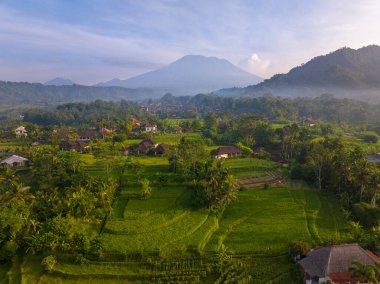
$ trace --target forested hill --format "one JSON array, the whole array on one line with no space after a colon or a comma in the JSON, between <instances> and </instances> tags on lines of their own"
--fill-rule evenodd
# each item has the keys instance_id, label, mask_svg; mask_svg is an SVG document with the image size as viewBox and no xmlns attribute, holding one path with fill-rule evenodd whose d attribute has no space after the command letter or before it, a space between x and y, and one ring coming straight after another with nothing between
<instances>
[{"instance_id":1,"label":"forested hill","mask_svg":"<svg viewBox=\"0 0 380 284\"><path fill-rule=\"evenodd\" d=\"M23 111L24 121L44 125L78 125L86 123L95 125L100 117L106 117L118 120L123 119L129 115L141 118L145 115L155 113L158 117L193 118L199 115L204 117L211 113L218 115L226 115L231 118L237 115L252 114L267 118L273 121L282 121L286 120L297 121L307 117L335 123L347 123L353 125L374 124L378 125L380 121L380 104L375 105L353 100L335 98L329 94L314 98L297 98L293 99L269 96L257 98L225 98L214 96L202 95L182 97L176 97L167 95L159 101L138 104L125 101L115 102L96 101L89 103L71 103L58 106L54 109L46 110L36 108ZM144 111L148 108L149 112Z\"/></svg>"},{"instance_id":2,"label":"forested hill","mask_svg":"<svg viewBox=\"0 0 380 284\"><path fill-rule=\"evenodd\" d=\"M228 89L218 92L224 95L260 95L264 93L271 93L275 95L300 96L307 95L318 95L328 92L336 95L365 100L370 97L374 98L377 94L380 98L380 46L373 45L357 49L343 48L326 55L316 57L308 62L292 69L286 74L278 74L256 85L238 89Z\"/></svg>"},{"instance_id":3,"label":"forested hill","mask_svg":"<svg viewBox=\"0 0 380 284\"><path fill-rule=\"evenodd\" d=\"M232 115L250 113L268 118L271 120L280 120L285 119L293 121L303 117L310 117L336 123L344 122L351 124L376 124L380 123L380 104L370 104L366 102L348 99L340 99L328 94L325 94L320 96L311 98L312 97L285 98L272 96L268 95L256 98L249 97L229 98L224 98L219 96L203 95L177 97L166 95L158 103L145 104L150 110L154 110L158 113L175 117L179 117L192 111L204 116L210 113L228 113Z\"/></svg>"},{"instance_id":4,"label":"forested hill","mask_svg":"<svg viewBox=\"0 0 380 284\"><path fill-rule=\"evenodd\" d=\"M98 87L78 85L52 86L48 86L37 83L15 82L10 82L0 81L0 104L5 105L10 105L14 106L21 105L46 105L77 101L93 101L97 99L108 100L119 100L124 99L133 100L137 100L159 95L161 96L164 94L158 94L154 91L149 89L130 89L119 87Z\"/></svg>"}]
</instances>

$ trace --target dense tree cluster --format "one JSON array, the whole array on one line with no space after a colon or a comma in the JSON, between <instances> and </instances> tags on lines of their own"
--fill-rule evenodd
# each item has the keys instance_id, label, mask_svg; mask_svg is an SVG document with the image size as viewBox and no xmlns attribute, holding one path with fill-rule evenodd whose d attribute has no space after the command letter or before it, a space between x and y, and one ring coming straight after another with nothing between
<instances>
[{"instance_id":1,"label":"dense tree cluster","mask_svg":"<svg viewBox=\"0 0 380 284\"><path fill-rule=\"evenodd\" d=\"M24 184L22 175L16 175L14 171L8 168L2 170L0 184L0 261L7 261L19 250L38 252L43 252L55 250L68 251L74 251L83 253L99 251L99 245L96 236L89 236L81 224L99 223L110 211L117 187L117 183L112 179L105 179L89 177L81 171L81 164L76 152L61 152L49 147L43 147L29 153L28 156L33 166L28 175L28 184Z\"/></svg>"},{"instance_id":2,"label":"dense tree cluster","mask_svg":"<svg viewBox=\"0 0 380 284\"><path fill-rule=\"evenodd\" d=\"M213 161L205 150L205 144L202 139L189 139L183 138L178 146L172 148L168 156L170 168L172 171L192 181L193 195L193 204L198 207L205 207L217 212L223 210L233 201L237 198L237 187L233 176L225 166L219 161Z\"/></svg>"},{"instance_id":3,"label":"dense tree cluster","mask_svg":"<svg viewBox=\"0 0 380 284\"><path fill-rule=\"evenodd\" d=\"M205 116L210 113L219 113L228 112L235 115L250 113L259 116L263 116L270 120L287 120L294 121L309 117L335 123L346 123L353 124L376 123L380 122L380 105L368 103L351 99L339 99L329 94L325 94L318 97L302 97L292 98L276 97L271 95L267 95L260 97L241 97L237 98L203 95L198 95L191 97L173 97L169 100L161 100L160 105L156 110L172 108L175 112L175 105L182 105L181 112L185 109L195 109L200 115Z\"/></svg>"}]
</instances>

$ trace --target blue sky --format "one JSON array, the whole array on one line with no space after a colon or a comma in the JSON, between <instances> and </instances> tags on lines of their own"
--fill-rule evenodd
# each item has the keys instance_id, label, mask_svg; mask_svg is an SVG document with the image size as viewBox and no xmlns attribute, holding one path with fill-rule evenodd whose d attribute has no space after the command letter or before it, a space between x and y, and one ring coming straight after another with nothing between
<instances>
[{"instance_id":1,"label":"blue sky","mask_svg":"<svg viewBox=\"0 0 380 284\"><path fill-rule=\"evenodd\" d=\"M98 0L0 0L0 80L42 82L58 76L68 78L83 84L92 84L117 77L123 79L159 68L187 54L198 54L223 58L250 72L266 78L274 74L287 72L291 68L301 64L318 55L325 54L345 46L355 48L371 44L380 44L380 0L360 0L356 1L342 0L245 0L191 0L187 1L165 0L136 0L132 1Z\"/></svg>"}]
</instances>

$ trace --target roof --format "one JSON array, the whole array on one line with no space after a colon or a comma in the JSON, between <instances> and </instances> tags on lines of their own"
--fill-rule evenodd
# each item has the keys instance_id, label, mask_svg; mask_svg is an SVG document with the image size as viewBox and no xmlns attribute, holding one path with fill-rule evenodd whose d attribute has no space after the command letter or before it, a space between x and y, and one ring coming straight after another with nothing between
<instances>
[{"instance_id":1,"label":"roof","mask_svg":"<svg viewBox=\"0 0 380 284\"><path fill-rule=\"evenodd\" d=\"M146 128L157 127L157 125L155 124L151 124L147 123L142 126Z\"/></svg>"},{"instance_id":2,"label":"roof","mask_svg":"<svg viewBox=\"0 0 380 284\"><path fill-rule=\"evenodd\" d=\"M154 147L157 143L149 139L145 139L138 144L141 146L150 147Z\"/></svg>"},{"instance_id":3,"label":"roof","mask_svg":"<svg viewBox=\"0 0 380 284\"><path fill-rule=\"evenodd\" d=\"M131 122L135 125L140 126L140 122L136 119L135 118L131 118Z\"/></svg>"},{"instance_id":4,"label":"roof","mask_svg":"<svg viewBox=\"0 0 380 284\"><path fill-rule=\"evenodd\" d=\"M239 153L241 152L239 148L235 146L222 146L224 147L220 147L212 151L212 155L219 155L228 154Z\"/></svg>"},{"instance_id":5,"label":"roof","mask_svg":"<svg viewBox=\"0 0 380 284\"><path fill-rule=\"evenodd\" d=\"M346 277L353 260L356 260L364 264L373 264L380 261L378 257L369 251L365 250L356 243L352 244L335 245L331 246L321 247L311 250L306 257L299 261L298 263L303 269L307 273L312 277L324 277L329 276L342 277Z\"/></svg>"},{"instance_id":6,"label":"roof","mask_svg":"<svg viewBox=\"0 0 380 284\"><path fill-rule=\"evenodd\" d=\"M60 144L60 147L66 149L71 149L79 151L85 148L87 145L88 144L83 141L73 140L68 140L70 141L66 141Z\"/></svg>"},{"instance_id":7,"label":"roof","mask_svg":"<svg viewBox=\"0 0 380 284\"><path fill-rule=\"evenodd\" d=\"M55 133L62 138L66 138L71 132L67 130L59 130L61 131L56 131Z\"/></svg>"},{"instance_id":8,"label":"roof","mask_svg":"<svg viewBox=\"0 0 380 284\"><path fill-rule=\"evenodd\" d=\"M102 134L112 133L110 132L112 131L108 129L103 127L104 128L101 128L99 132Z\"/></svg>"},{"instance_id":9,"label":"roof","mask_svg":"<svg viewBox=\"0 0 380 284\"><path fill-rule=\"evenodd\" d=\"M0 162L2 164L7 164L22 163L26 161L28 161L28 159L22 157L17 155L12 155L12 156L5 159Z\"/></svg>"},{"instance_id":10,"label":"roof","mask_svg":"<svg viewBox=\"0 0 380 284\"><path fill-rule=\"evenodd\" d=\"M170 145L165 143L163 143L159 144L156 148L156 150L162 150L164 151L170 148Z\"/></svg>"},{"instance_id":11,"label":"roof","mask_svg":"<svg viewBox=\"0 0 380 284\"><path fill-rule=\"evenodd\" d=\"M77 133L79 137L96 137L98 136L98 132L95 130L86 130L84 131L78 131L78 133Z\"/></svg>"},{"instance_id":12,"label":"roof","mask_svg":"<svg viewBox=\"0 0 380 284\"><path fill-rule=\"evenodd\" d=\"M16 128L15 131L26 131L25 127L24 126L20 126Z\"/></svg>"}]
</instances>

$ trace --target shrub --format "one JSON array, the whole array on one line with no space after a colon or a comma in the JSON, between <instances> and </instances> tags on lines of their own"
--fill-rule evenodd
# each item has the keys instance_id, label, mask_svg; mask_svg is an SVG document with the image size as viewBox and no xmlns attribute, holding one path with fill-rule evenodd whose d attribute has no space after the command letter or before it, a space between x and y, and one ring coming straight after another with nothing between
<instances>
[{"instance_id":1,"label":"shrub","mask_svg":"<svg viewBox=\"0 0 380 284\"><path fill-rule=\"evenodd\" d=\"M363 202L359 203L357 203L353 205L353 214L356 220L360 222L360 224L367 228L368 228L380 225L380 208L372 206L370 204Z\"/></svg>"},{"instance_id":2,"label":"shrub","mask_svg":"<svg viewBox=\"0 0 380 284\"><path fill-rule=\"evenodd\" d=\"M144 178L141 182L141 187L142 185L141 192L141 198L145 200L150 198L152 194L152 189L150 185L150 181L148 179Z\"/></svg>"},{"instance_id":3,"label":"shrub","mask_svg":"<svg viewBox=\"0 0 380 284\"><path fill-rule=\"evenodd\" d=\"M374 144L378 142L379 138L377 134L372 132L365 132L361 134L360 137L364 142L369 143L374 143Z\"/></svg>"},{"instance_id":4,"label":"shrub","mask_svg":"<svg viewBox=\"0 0 380 284\"><path fill-rule=\"evenodd\" d=\"M290 256L295 257L299 256L302 257L306 256L307 253L310 249L310 247L302 241L292 241L288 243L289 252Z\"/></svg>"},{"instance_id":5,"label":"shrub","mask_svg":"<svg viewBox=\"0 0 380 284\"><path fill-rule=\"evenodd\" d=\"M76 257L75 255L74 262L75 264L84 265L88 264L89 262L89 260L82 255L77 255Z\"/></svg>"},{"instance_id":6,"label":"shrub","mask_svg":"<svg viewBox=\"0 0 380 284\"><path fill-rule=\"evenodd\" d=\"M270 155L271 157L270 153L265 150L266 149L261 148L260 147L258 156L260 159L269 160L270 160Z\"/></svg>"},{"instance_id":7,"label":"shrub","mask_svg":"<svg viewBox=\"0 0 380 284\"><path fill-rule=\"evenodd\" d=\"M41 263L41 264L44 268L44 269L48 271L52 271L57 263L56 257L54 255L51 255L44 257Z\"/></svg>"}]
</instances>

